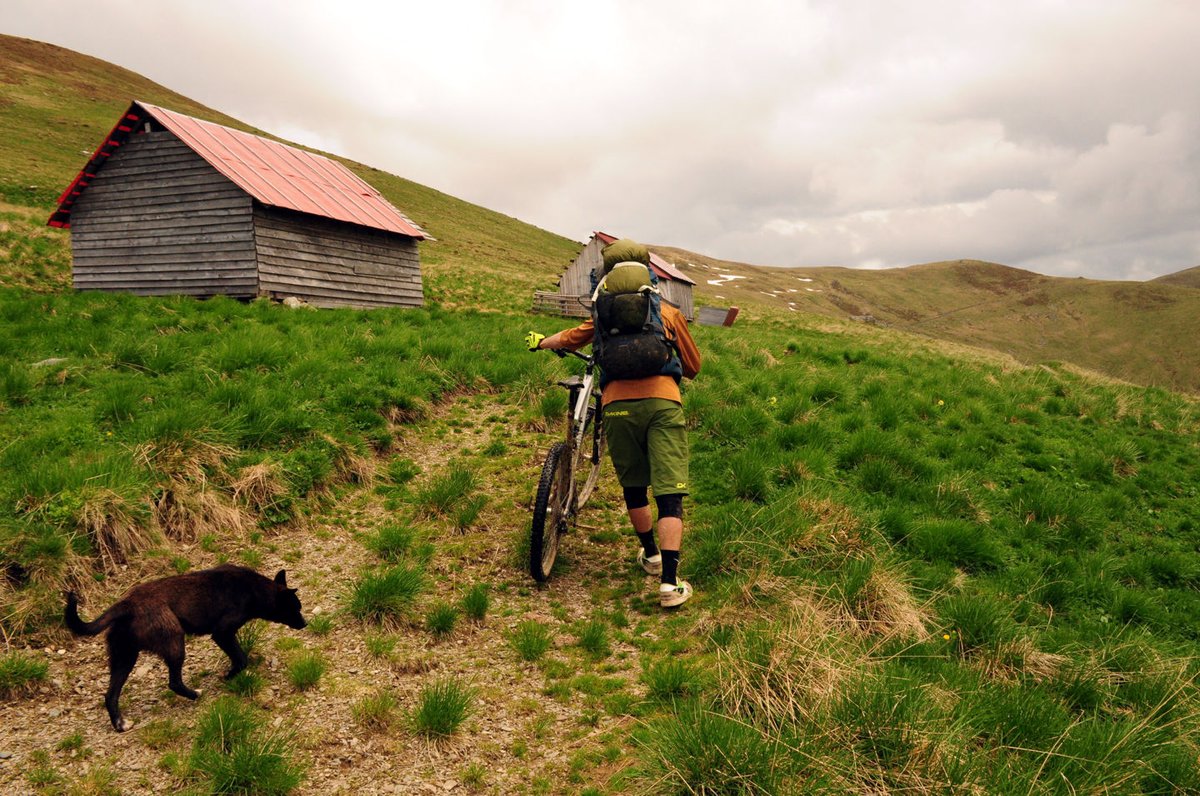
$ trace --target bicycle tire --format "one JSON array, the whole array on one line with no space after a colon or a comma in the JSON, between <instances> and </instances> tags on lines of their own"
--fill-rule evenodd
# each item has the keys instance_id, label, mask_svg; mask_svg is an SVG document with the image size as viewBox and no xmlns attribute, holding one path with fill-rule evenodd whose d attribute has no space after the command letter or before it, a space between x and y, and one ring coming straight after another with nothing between
<instances>
[{"instance_id":1,"label":"bicycle tire","mask_svg":"<svg viewBox=\"0 0 1200 796\"><path fill-rule=\"evenodd\" d=\"M558 442L551 447L544 462L533 509L530 536L530 575L540 584L549 578L557 553L559 536L565 531L568 518L567 508L564 504L569 488L570 462L567 456L568 445L564 442Z\"/></svg>"},{"instance_id":2,"label":"bicycle tire","mask_svg":"<svg viewBox=\"0 0 1200 796\"><path fill-rule=\"evenodd\" d=\"M585 425L583 443L577 451L574 470L577 485L576 492L576 512L584 507L597 485L604 458L606 440L602 427L597 434L594 423L595 409L588 413Z\"/></svg>"}]
</instances>

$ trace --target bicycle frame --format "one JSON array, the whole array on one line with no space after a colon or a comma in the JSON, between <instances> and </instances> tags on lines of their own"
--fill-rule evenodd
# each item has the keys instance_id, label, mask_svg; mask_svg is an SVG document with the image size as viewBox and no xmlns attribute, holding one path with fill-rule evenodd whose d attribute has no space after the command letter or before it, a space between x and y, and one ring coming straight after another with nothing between
<instances>
[{"instance_id":1,"label":"bicycle frame","mask_svg":"<svg viewBox=\"0 0 1200 796\"><path fill-rule=\"evenodd\" d=\"M570 505L574 507L574 453L583 449L585 433L588 427L586 422L589 411L593 411L591 406L596 386L596 369L594 358L577 352L559 349L554 352L559 356L563 357L570 355L582 360L586 366L584 375L562 383L569 388L569 405L572 407L568 432L568 442L571 451L572 471ZM600 411L600 401L596 400L596 411ZM594 450L593 457L599 454L598 450ZM598 424L594 424L593 428L598 430Z\"/></svg>"}]
</instances>

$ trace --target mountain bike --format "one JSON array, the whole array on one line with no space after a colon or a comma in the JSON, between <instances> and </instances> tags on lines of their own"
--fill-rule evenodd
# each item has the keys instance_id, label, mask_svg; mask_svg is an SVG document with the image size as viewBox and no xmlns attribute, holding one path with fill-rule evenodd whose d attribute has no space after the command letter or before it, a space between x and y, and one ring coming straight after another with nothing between
<instances>
[{"instance_id":1,"label":"mountain bike","mask_svg":"<svg viewBox=\"0 0 1200 796\"><path fill-rule=\"evenodd\" d=\"M593 493L599 478L605 445L602 404L594 357L572 351L554 350L561 357L573 355L585 362L585 372L557 382L569 392L566 439L551 446L545 458L534 503L530 534L530 573L538 583L545 582L550 576L558 551L560 537L574 525L578 513Z\"/></svg>"}]
</instances>

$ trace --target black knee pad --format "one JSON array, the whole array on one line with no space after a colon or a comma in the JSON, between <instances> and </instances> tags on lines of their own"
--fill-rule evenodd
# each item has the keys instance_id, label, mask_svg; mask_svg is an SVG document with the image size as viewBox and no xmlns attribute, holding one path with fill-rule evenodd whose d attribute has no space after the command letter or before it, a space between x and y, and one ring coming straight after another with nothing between
<instances>
[{"instance_id":1,"label":"black knee pad","mask_svg":"<svg viewBox=\"0 0 1200 796\"><path fill-rule=\"evenodd\" d=\"M683 494L669 494L661 496L655 496L659 518L670 517L681 519L683 518Z\"/></svg>"},{"instance_id":2,"label":"black knee pad","mask_svg":"<svg viewBox=\"0 0 1200 796\"><path fill-rule=\"evenodd\" d=\"M636 509L643 508L649 505L648 491L646 487L623 487L623 493L624 499L627 509L631 510Z\"/></svg>"}]
</instances>

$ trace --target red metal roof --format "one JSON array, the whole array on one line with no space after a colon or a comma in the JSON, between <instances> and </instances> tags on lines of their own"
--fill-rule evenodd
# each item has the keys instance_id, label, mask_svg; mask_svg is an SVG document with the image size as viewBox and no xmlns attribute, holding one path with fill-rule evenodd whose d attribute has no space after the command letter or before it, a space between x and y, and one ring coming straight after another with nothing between
<instances>
[{"instance_id":1,"label":"red metal roof","mask_svg":"<svg viewBox=\"0 0 1200 796\"><path fill-rule=\"evenodd\" d=\"M671 264L653 252L650 251L651 267L659 277L692 285L697 284ZM594 234L606 245L610 244L619 238L597 230Z\"/></svg>"},{"instance_id":2,"label":"red metal roof","mask_svg":"<svg viewBox=\"0 0 1200 796\"><path fill-rule=\"evenodd\" d=\"M292 210L421 239L430 237L392 205L376 190L343 165L328 158L274 141L141 102L134 102L84 168L59 199L59 208L49 221L51 226L69 227L71 206L112 153L132 135L142 123L151 119L172 133L222 174L263 205Z\"/></svg>"}]
</instances>

